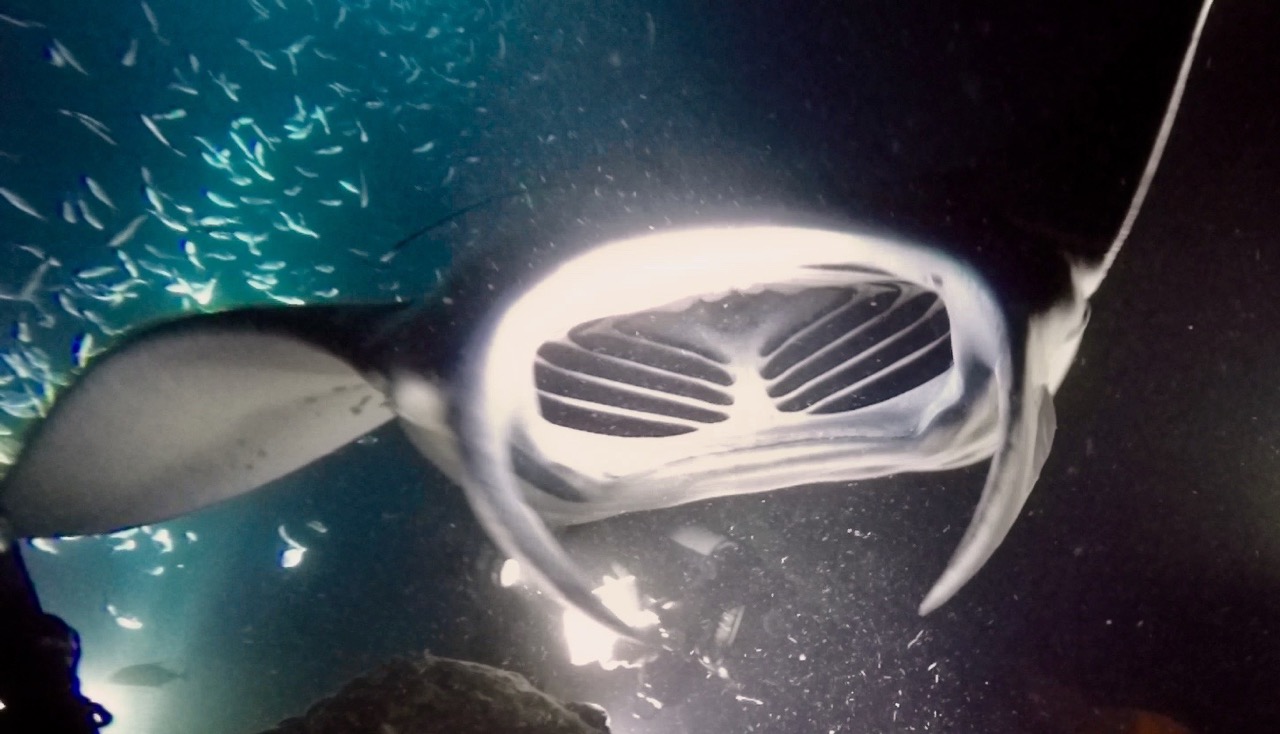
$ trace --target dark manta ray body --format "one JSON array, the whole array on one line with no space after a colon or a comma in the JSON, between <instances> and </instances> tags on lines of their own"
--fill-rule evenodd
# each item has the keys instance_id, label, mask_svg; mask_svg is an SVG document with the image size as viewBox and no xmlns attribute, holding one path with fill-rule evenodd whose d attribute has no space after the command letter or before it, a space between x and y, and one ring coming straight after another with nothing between
<instances>
[{"instance_id":1,"label":"dark manta ray body","mask_svg":"<svg viewBox=\"0 0 1280 734\"><path fill-rule=\"evenodd\" d=\"M184 319L136 335L91 366L32 435L0 491L0 507L22 535L86 534L162 520L256 488L396 418L423 454L463 487L473 509L497 545L555 594L626 633L547 528L718 496L958 467L992 460L979 507L951 562L920 607L925 613L948 600L992 555L1022 508L1049 451L1055 425L1052 399L1077 352L1089 303L1134 222L1170 131L1209 6L1205 3L1181 57L1171 101L1155 114L1157 137L1118 214L1119 234L1084 254L1033 228L991 223L983 212L954 210L908 225L847 218L849 209L824 206L746 167L634 155L529 195L529 208L485 227L485 247L465 254L440 290L416 305L250 309Z\"/></svg>"}]
</instances>

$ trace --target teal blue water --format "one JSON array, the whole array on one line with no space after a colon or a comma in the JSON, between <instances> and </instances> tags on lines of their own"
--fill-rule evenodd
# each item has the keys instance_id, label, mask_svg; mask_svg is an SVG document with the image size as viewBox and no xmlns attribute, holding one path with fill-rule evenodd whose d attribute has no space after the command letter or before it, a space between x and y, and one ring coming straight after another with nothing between
<instances>
[{"instance_id":1,"label":"teal blue water","mask_svg":"<svg viewBox=\"0 0 1280 734\"><path fill-rule=\"evenodd\" d=\"M133 327L186 313L277 302L334 303L419 296L466 238L465 220L433 231L391 261L378 259L404 234L511 183L513 167L495 157L486 108L502 104L502 79L523 77L552 63L549 51L523 38L521 14L500 3L345 3L332 0L213 4L149 0L155 28L140 3L6 3L0 34L4 71L0 184L35 212L0 203L3 236L0 317L13 326L4 343L10 362L1 377L10 457L25 426L40 415L77 367ZM427 564L441 550L418 547L424 533L440 537L436 516L462 510L446 496L427 505L423 473L394 458L396 435L379 444L376 436L333 460L355 462L346 473L305 473L249 501L115 538L52 541L26 550L46 605L66 618L84 636L84 690L116 713L112 732L248 732L302 711L311 700L391 654L437 645L453 587L440 580L472 569L465 556ZM154 661L184 675L163 688L125 687L107 680L120 667ZM399 590L402 614L393 598L370 597L343 577ZM297 567L281 568L286 536L309 549ZM529 120L529 136L564 135L557 122Z\"/></svg>"}]
</instances>

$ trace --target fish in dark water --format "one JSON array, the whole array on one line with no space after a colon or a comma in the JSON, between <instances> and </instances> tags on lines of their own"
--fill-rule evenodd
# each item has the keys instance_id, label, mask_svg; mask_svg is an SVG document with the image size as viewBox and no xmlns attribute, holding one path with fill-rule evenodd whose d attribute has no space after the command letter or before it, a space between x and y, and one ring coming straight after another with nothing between
<instances>
[{"instance_id":1,"label":"fish in dark water","mask_svg":"<svg viewBox=\"0 0 1280 734\"><path fill-rule=\"evenodd\" d=\"M154 662L128 666L114 671L108 678L109 682L117 685L156 688L161 688L176 680L185 679L187 675L186 671L179 671L160 663Z\"/></svg>"},{"instance_id":2,"label":"fish in dark water","mask_svg":"<svg viewBox=\"0 0 1280 734\"><path fill-rule=\"evenodd\" d=\"M1098 257L1079 257L1046 244L1044 260L1022 261L1014 248L999 266L939 237L849 221L847 214L788 205L764 191L755 210L740 205L746 184L727 166L717 180L701 179L697 207L677 197L698 166L628 163L528 195L530 212L491 225L486 246L460 259L441 287L417 304L243 309L182 319L134 335L94 362L33 432L0 489L0 505L24 536L88 534L167 519L260 487L396 418L422 453L459 484L494 542L555 595L623 633L638 634L607 609L548 529L713 497L960 467L990 459L990 470L973 520L945 571L921 604L924 614L946 602L984 565L1014 523L1048 456L1056 423L1052 401L1074 358L1087 321L1088 306L1140 212L1176 115L1210 3L1203 4L1152 148L1110 246ZM1034 267L1053 271L1034 299L1010 298L1000 279ZM308 235L306 224L280 212L287 229ZM209 165L222 166L224 151L215 151Z\"/></svg>"}]
</instances>

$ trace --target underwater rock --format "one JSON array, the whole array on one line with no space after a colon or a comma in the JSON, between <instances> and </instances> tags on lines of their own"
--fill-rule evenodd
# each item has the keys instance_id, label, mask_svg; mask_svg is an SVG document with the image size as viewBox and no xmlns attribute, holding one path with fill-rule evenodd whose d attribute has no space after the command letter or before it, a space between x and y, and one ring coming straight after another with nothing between
<instances>
[{"instance_id":1,"label":"underwater rock","mask_svg":"<svg viewBox=\"0 0 1280 734\"><path fill-rule=\"evenodd\" d=\"M302 716L288 719L263 734L349 734L371 732L382 734L492 734L498 732L520 732L528 734L608 734L607 717L603 710L590 704L564 703L536 689L523 675L478 663L423 655L417 659L395 658L371 672L353 679L334 695L316 703Z\"/></svg>"}]
</instances>

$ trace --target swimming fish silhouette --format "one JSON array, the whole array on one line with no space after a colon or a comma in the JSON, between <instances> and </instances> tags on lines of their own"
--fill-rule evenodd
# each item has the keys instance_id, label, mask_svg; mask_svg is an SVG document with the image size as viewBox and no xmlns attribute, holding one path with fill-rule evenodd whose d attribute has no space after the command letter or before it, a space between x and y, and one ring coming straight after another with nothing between
<instances>
[{"instance_id":1,"label":"swimming fish silhouette","mask_svg":"<svg viewBox=\"0 0 1280 734\"><path fill-rule=\"evenodd\" d=\"M108 678L109 682L119 685L142 687L160 688L176 680L187 678L185 671L177 671L161 663L154 662L128 666L114 671Z\"/></svg>"}]
</instances>

